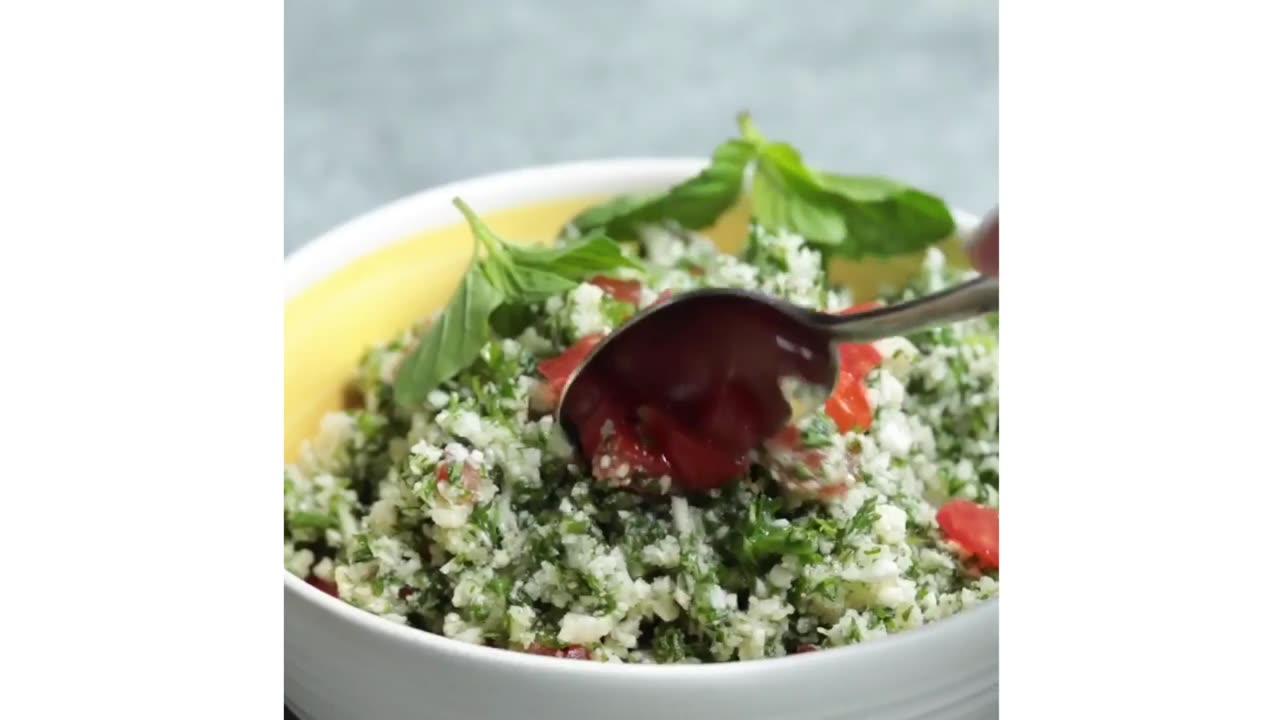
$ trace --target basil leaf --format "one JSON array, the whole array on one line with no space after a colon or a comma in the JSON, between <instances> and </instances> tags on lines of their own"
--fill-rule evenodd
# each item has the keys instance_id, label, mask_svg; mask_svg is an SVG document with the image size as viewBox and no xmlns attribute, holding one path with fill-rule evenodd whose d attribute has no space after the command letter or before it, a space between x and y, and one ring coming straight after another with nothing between
<instances>
[{"instance_id":1,"label":"basil leaf","mask_svg":"<svg viewBox=\"0 0 1280 720\"><path fill-rule=\"evenodd\" d=\"M829 253L854 258L869 256L889 257L919 251L949 236L956 229L950 212L940 199L900 183L880 177L843 175L816 171L806 165L798 151L790 145L766 141L748 118L740 118L743 135L757 146L759 158L752 190L755 220L768 230L788 230L804 236L809 242L826 246Z\"/></svg>"},{"instance_id":2,"label":"basil leaf","mask_svg":"<svg viewBox=\"0 0 1280 720\"><path fill-rule=\"evenodd\" d=\"M608 237L598 232L579 240L567 242L561 246L543 247L508 245L507 249L514 261L520 265L548 270L568 279L579 281L587 279L596 274L604 273L620 268L644 269L643 265L623 254L620 246Z\"/></svg>"},{"instance_id":3,"label":"basil leaf","mask_svg":"<svg viewBox=\"0 0 1280 720\"><path fill-rule=\"evenodd\" d=\"M841 212L810 179L806 170L801 164L802 175L786 164L766 154L759 161L752 188L753 214L756 221L767 230L776 232L782 230L793 231L815 244L836 245L843 242L847 235L845 221Z\"/></svg>"},{"instance_id":4,"label":"basil leaf","mask_svg":"<svg viewBox=\"0 0 1280 720\"><path fill-rule=\"evenodd\" d=\"M509 270L507 276L512 286L507 296L523 303L535 302L573 289L580 283L557 273L535 267L514 264Z\"/></svg>"},{"instance_id":5,"label":"basil leaf","mask_svg":"<svg viewBox=\"0 0 1280 720\"><path fill-rule=\"evenodd\" d=\"M731 139L716 147L708 166L695 176L657 195L624 195L582 212L568 224L580 234L602 229L613 237L630 237L641 224L670 220L690 229L698 230L711 225L738 200L742 190L743 174L756 155L756 146L747 140Z\"/></svg>"},{"instance_id":6,"label":"basil leaf","mask_svg":"<svg viewBox=\"0 0 1280 720\"><path fill-rule=\"evenodd\" d=\"M490 317L490 324L493 331L500 337L517 337L537 320L537 307L528 304L506 303L495 310Z\"/></svg>"},{"instance_id":7,"label":"basil leaf","mask_svg":"<svg viewBox=\"0 0 1280 720\"><path fill-rule=\"evenodd\" d=\"M527 303L536 301L570 290L589 275L622 267L642 267L623 255L619 246L606 236L597 233L581 240L556 247L529 246L506 242L498 236L464 203L457 201L457 205L466 218L476 239L485 247L487 255L482 262L483 273L497 289L510 300Z\"/></svg>"},{"instance_id":8,"label":"basil leaf","mask_svg":"<svg viewBox=\"0 0 1280 720\"><path fill-rule=\"evenodd\" d=\"M743 140L735 139L724 142L715 149L709 165L696 176L672 188L663 199L657 216L649 219L654 220L670 218L687 228L697 230L710 226L726 211L736 203L742 191L743 175L748 165L756 158L755 145Z\"/></svg>"},{"instance_id":9,"label":"basil leaf","mask_svg":"<svg viewBox=\"0 0 1280 720\"><path fill-rule=\"evenodd\" d=\"M562 237L568 235L585 234L601 230L612 232L626 225L629 217L646 207L660 200L664 193L652 193L641 195L619 195L599 205L587 209L575 216L561 233Z\"/></svg>"},{"instance_id":10,"label":"basil leaf","mask_svg":"<svg viewBox=\"0 0 1280 720\"><path fill-rule=\"evenodd\" d=\"M856 202L843 198L840 204L844 215L847 234L845 241L832 249L833 254L856 258L867 256L885 257L921 251L952 234L956 224L944 202L934 196L912 189L908 189L877 202Z\"/></svg>"},{"instance_id":11,"label":"basil leaf","mask_svg":"<svg viewBox=\"0 0 1280 720\"><path fill-rule=\"evenodd\" d=\"M473 258L472 263L455 293L444 310L402 362L395 379L394 398L404 407L416 407L423 402L430 391L470 365L490 337L490 316L503 302L504 296L486 277L478 258Z\"/></svg>"},{"instance_id":12,"label":"basil leaf","mask_svg":"<svg viewBox=\"0 0 1280 720\"><path fill-rule=\"evenodd\" d=\"M875 202L887 200L896 194L912 190L907 186L887 179L870 176L855 176L818 172L813 175L816 182L826 189L854 201Z\"/></svg>"}]
</instances>

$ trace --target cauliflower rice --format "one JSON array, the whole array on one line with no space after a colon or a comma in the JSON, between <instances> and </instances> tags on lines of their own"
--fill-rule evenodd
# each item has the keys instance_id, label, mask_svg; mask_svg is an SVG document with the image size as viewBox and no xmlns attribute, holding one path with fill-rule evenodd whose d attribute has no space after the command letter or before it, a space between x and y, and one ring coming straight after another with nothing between
<instances>
[{"instance_id":1,"label":"cauliflower rice","mask_svg":"<svg viewBox=\"0 0 1280 720\"><path fill-rule=\"evenodd\" d=\"M686 496L661 477L645 492L608 486L595 479L534 395L542 382L535 365L585 336L614 329L636 309L588 282L544 302L534 323L518 337L491 341L471 367L436 390L412 413L394 406L391 385L398 362L423 328L368 351L357 372L358 407L330 414L284 475L284 567L352 605L387 619L468 643L602 661L684 663L758 659L864 642L924 625L996 596L999 571L984 568L938 530L937 507L956 497L998 508L998 320L995 316L875 344L883 360L866 378L866 393L875 414L869 430L841 433L823 411L796 422L803 449L820 462L796 463L795 449L768 445L756 453L747 476L719 490ZM661 292L714 286L757 289L808 307L836 311L851 305L849 290L828 285L820 255L795 235L753 229L744 257L720 254L707 239L674 226L650 226L630 250L648 266L639 306L654 302ZM887 302L934 290L963 279L933 248L913 284Z\"/></svg>"}]
</instances>

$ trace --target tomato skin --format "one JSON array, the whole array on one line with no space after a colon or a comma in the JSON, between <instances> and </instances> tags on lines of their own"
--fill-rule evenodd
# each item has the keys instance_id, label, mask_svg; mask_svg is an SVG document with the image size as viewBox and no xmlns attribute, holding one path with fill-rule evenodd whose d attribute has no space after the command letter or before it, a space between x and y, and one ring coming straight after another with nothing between
<instances>
[{"instance_id":1,"label":"tomato skin","mask_svg":"<svg viewBox=\"0 0 1280 720\"><path fill-rule=\"evenodd\" d=\"M999 525L998 510L963 499L956 499L945 503L937 512L936 519L944 534L951 540L968 552L974 555L979 564L990 569L999 569Z\"/></svg>"},{"instance_id":2,"label":"tomato skin","mask_svg":"<svg viewBox=\"0 0 1280 720\"><path fill-rule=\"evenodd\" d=\"M600 275L591 278L589 282L604 290L616 300L638 306L643 286L639 281L618 279Z\"/></svg>"},{"instance_id":3,"label":"tomato skin","mask_svg":"<svg viewBox=\"0 0 1280 720\"><path fill-rule=\"evenodd\" d=\"M794 424L789 424L767 441L770 444L777 445L785 449L792 450L799 449L801 442L800 432Z\"/></svg>"},{"instance_id":4,"label":"tomato skin","mask_svg":"<svg viewBox=\"0 0 1280 720\"><path fill-rule=\"evenodd\" d=\"M744 456L735 456L689 433L673 419L651 408L642 408L641 413L642 429L651 436L670 466L673 477L684 489L700 491L718 488L745 471L747 466Z\"/></svg>"},{"instance_id":5,"label":"tomato skin","mask_svg":"<svg viewBox=\"0 0 1280 720\"><path fill-rule=\"evenodd\" d=\"M593 474L597 479L626 479L618 474L624 465L629 467L627 475L638 473L654 477L659 477L671 474L671 466L662 455L645 446L637 436L633 428L627 425L615 423L614 432L600 442L596 451L591 454ZM609 457L609 466L605 467L602 462L605 457Z\"/></svg>"},{"instance_id":6,"label":"tomato skin","mask_svg":"<svg viewBox=\"0 0 1280 720\"><path fill-rule=\"evenodd\" d=\"M578 645L571 645L564 647L560 656L567 659L586 660L590 657L589 652L584 646Z\"/></svg>"},{"instance_id":7,"label":"tomato skin","mask_svg":"<svg viewBox=\"0 0 1280 720\"><path fill-rule=\"evenodd\" d=\"M542 375L547 378L550 392L557 402L570 376L582 362L589 353L604 337L604 333L594 333L583 337L557 357L547 359L538 363L537 368Z\"/></svg>"},{"instance_id":8,"label":"tomato skin","mask_svg":"<svg viewBox=\"0 0 1280 720\"><path fill-rule=\"evenodd\" d=\"M880 352L871 344L846 343L839 346L840 373L854 377L861 380L883 360Z\"/></svg>"},{"instance_id":9,"label":"tomato skin","mask_svg":"<svg viewBox=\"0 0 1280 720\"><path fill-rule=\"evenodd\" d=\"M591 657L589 652L583 645L568 645L562 648L556 648L545 645L535 641L526 648L525 653L553 657L580 660L587 660Z\"/></svg>"},{"instance_id":10,"label":"tomato skin","mask_svg":"<svg viewBox=\"0 0 1280 720\"><path fill-rule=\"evenodd\" d=\"M866 377L883 359L879 351L872 344L846 343L839 346L838 351L840 369L835 388L826 403L827 413L835 422L840 432L848 432L854 429L866 430L870 428L874 414L866 393L864 382ZM856 314L881 307L880 302L859 303L842 310L840 314Z\"/></svg>"},{"instance_id":11,"label":"tomato skin","mask_svg":"<svg viewBox=\"0 0 1280 720\"><path fill-rule=\"evenodd\" d=\"M336 583L332 581L324 579L314 575L310 575L305 580L307 583L333 597L339 598L338 589Z\"/></svg>"},{"instance_id":12,"label":"tomato skin","mask_svg":"<svg viewBox=\"0 0 1280 720\"><path fill-rule=\"evenodd\" d=\"M865 301L867 302L856 303L838 312L842 315L856 314L876 309L883 305L878 301Z\"/></svg>"},{"instance_id":13,"label":"tomato skin","mask_svg":"<svg viewBox=\"0 0 1280 720\"><path fill-rule=\"evenodd\" d=\"M839 431L843 433L855 429L866 430L870 428L874 415L861 379L847 374L841 373L832 394L825 403L826 411L835 423Z\"/></svg>"}]
</instances>

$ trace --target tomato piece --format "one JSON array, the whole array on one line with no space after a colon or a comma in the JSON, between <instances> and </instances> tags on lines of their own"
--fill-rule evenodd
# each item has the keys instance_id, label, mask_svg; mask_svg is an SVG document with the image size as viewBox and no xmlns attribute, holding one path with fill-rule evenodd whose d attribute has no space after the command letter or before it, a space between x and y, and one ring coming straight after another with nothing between
<instances>
[{"instance_id":1,"label":"tomato piece","mask_svg":"<svg viewBox=\"0 0 1280 720\"><path fill-rule=\"evenodd\" d=\"M569 645L562 649L559 656L567 659L586 660L590 657L589 651L583 646L579 645Z\"/></svg>"},{"instance_id":2,"label":"tomato piece","mask_svg":"<svg viewBox=\"0 0 1280 720\"><path fill-rule=\"evenodd\" d=\"M826 411L835 423L840 432L848 432L855 428L866 430L870 428L873 417L873 412L861 380L845 373L841 373L833 392L826 402Z\"/></svg>"},{"instance_id":3,"label":"tomato piece","mask_svg":"<svg viewBox=\"0 0 1280 720\"><path fill-rule=\"evenodd\" d=\"M796 654L803 653L814 652L819 650L818 646L811 644L802 644L796 647Z\"/></svg>"},{"instance_id":4,"label":"tomato piece","mask_svg":"<svg viewBox=\"0 0 1280 720\"><path fill-rule=\"evenodd\" d=\"M863 378L882 361L882 355L872 344L846 343L839 346L839 361L841 374L848 374L859 380Z\"/></svg>"},{"instance_id":5,"label":"tomato piece","mask_svg":"<svg viewBox=\"0 0 1280 720\"><path fill-rule=\"evenodd\" d=\"M528 646L525 651L525 653L545 656L581 660L588 660L590 655L589 652L584 646L575 644L566 646L562 648L555 648L535 641Z\"/></svg>"},{"instance_id":6,"label":"tomato piece","mask_svg":"<svg viewBox=\"0 0 1280 720\"><path fill-rule=\"evenodd\" d=\"M948 501L939 509L936 516L937 521L946 536L975 557L982 566L992 569L998 569L999 561L999 529L998 510L963 499Z\"/></svg>"},{"instance_id":7,"label":"tomato piece","mask_svg":"<svg viewBox=\"0 0 1280 720\"><path fill-rule=\"evenodd\" d=\"M842 310L838 314L848 315L849 314L856 314L876 309L883 305L878 301L868 301L857 303Z\"/></svg>"},{"instance_id":8,"label":"tomato piece","mask_svg":"<svg viewBox=\"0 0 1280 720\"><path fill-rule=\"evenodd\" d=\"M590 283L600 288L617 300L638 306L643 286L639 281L618 279L600 275L590 278Z\"/></svg>"},{"instance_id":9,"label":"tomato piece","mask_svg":"<svg viewBox=\"0 0 1280 720\"><path fill-rule=\"evenodd\" d=\"M332 581L324 579L314 575L311 575L306 578L307 583L333 597L339 598L338 589L336 583Z\"/></svg>"},{"instance_id":10,"label":"tomato piece","mask_svg":"<svg viewBox=\"0 0 1280 720\"><path fill-rule=\"evenodd\" d=\"M649 433L671 467L673 479L683 488L695 490L708 490L720 487L733 478L745 472L747 465L745 457L732 455L688 433L672 418L651 408L643 408L640 415L643 429Z\"/></svg>"},{"instance_id":11,"label":"tomato piece","mask_svg":"<svg viewBox=\"0 0 1280 720\"><path fill-rule=\"evenodd\" d=\"M557 357L547 359L538 363L537 368L542 375L547 378L551 395L558 401L563 390L570 376L582 362L589 353L604 337L604 333L594 333L583 337Z\"/></svg>"},{"instance_id":12,"label":"tomato piece","mask_svg":"<svg viewBox=\"0 0 1280 720\"><path fill-rule=\"evenodd\" d=\"M460 477L462 487L468 491L474 491L479 488L481 478L478 469L465 462L461 464ZM442 489L449 485L452 465L442 463L437 466L436 474L437 484Z\"/></svg>"},{"instance_id":13,"label":"tomato piece","mask_svg":"<svg viewBox=\"0 0 1280 720\"><path fill-rule=\"evenodd\" d=\"M672 468L666 459L659 453L645 446L636 434L634 428L627 424L615 424L614 432L603 439L596 452L591 455L593 474L597 479L623 479L637 474L658 477L672 474ZM604 464L608 457L608 466Z\"/></svg>"},{"instance_id":14,"label":"tomato piece","mask_svg":"<svg viewBox=\"0 0 1280 720\"><path fill-rule=\"evenodd\" d=\"M789 424L767 441L768 444L775 445L781 448L792 450L800 448L801 438L799 430L794 424Z\"/></svg>"},{"instance_id":15,"label":"tomato piece","mask_svg":"<svg viewBox=\"0 0 1280 720\"><path fill-rule=\"evenodd\" d=\"M673 296L673 291L670 289L665 289L660 293L654 301L652 305L657 305L670 300Z\"/></svg>"},{"instance_id":16,"label":"tomato piece","mask_svg":"<svg viewBox=\"0 0 1280 720\"><path fill-rule=\"evenodd\" d=\"M696 424L700 431L699 438L731 455L742 455L752 449L762 434L757 419L761 414L754 399L746 386L729 382L722 385L709 402L707 411Z\"/></svg>"}]
</instances>

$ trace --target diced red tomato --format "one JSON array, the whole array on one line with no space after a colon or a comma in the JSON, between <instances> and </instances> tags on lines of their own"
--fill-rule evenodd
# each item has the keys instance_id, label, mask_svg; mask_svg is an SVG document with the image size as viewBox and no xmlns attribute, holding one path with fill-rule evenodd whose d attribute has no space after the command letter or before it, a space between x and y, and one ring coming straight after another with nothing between
<instances>
[{"instance_id":1,"label":"diced red tomato","mask_svg":"<svg viewBox=\"0 0 1280 720\"><path fill-rule=\"evenodd\" d=\"M655 477L671 474L672 468L666 459L659 453L645 446L637 436L634 429L626 424L617 424L613 433L603 439L596 452L592 454L593 477L602 478L619 478L623 468L628 467L626 475L639 474ZM608 458L608 467L605 466L605 458Z\"/></svg>"},{"instance_id":2,"label":"diced red tomato","mask_svg":"<svg viewBox=\"0 0 1280 720\"><path fill-rule=\"evenodd\" d=\"M839 314L855 314L876 309L883 305L878 301L865 301L867 302L856 303L853 305L840 311Z\"/></svg>"},{"instance_id":3,"label":"diced red tomato","mask_svg":"<svg viewBox=\"0 0 1280 720\"><path fill-rule=\"evenodd\" d=\"M569 645L562 648L556 648L548 646L538 642L534 642L528 646L525 651L530 654L580 660L584 660L589 659L590 655L589 651L583 646L579 645Z\"/></svg>"},{"instance_id":4,"label":"diced red tomato","mask_svg":"<svg viewBox=\"0 0 1280 720\"><path fill-rule=\"evenodd\" d=\"M882 357L878 350L871 344L846 343L839 346L840 373L850 375L859 380L864 379L868 373L881 362Z\"/></svg>"},{"instance_id":5,"label":"diced red tomato","mask_svg":"<svg viewBox=\"0 0 1280 720\"><path fill-rule=\"evenodd\" d=\"M771 438L768 442L787 449L795 449L800 447L800 434L798 428L793 424L787 424L781 431Z\"/></svg>"},{"instance_id":6,"label":"diced red tomato","mask_svg":"<svg viewBox=\"0 0 1280 720\"><path fill-rule=\"evenodd\" d=\"M832 418L840 432L848 432L855 428L864 430L869 429L873 418L873 412L861 379L841 373L832 394L826 402L826 413Z\"/></svg>"},{"instance_id":7,"label":"diced red tomato","mask_svg":"<svg viewBox=\"0 0 1280 720\"><path fill-rule=\"evenodd\" d=\"M693 490L708 490L717 488L746 471L745 457L732 455L688 433L673 419L651 408L642 408L640 415L643 429L650 435L670 465L672 473L682 487Z\"/></svg>"},{"instance_id":8,"label":"diced red tomato","mask_svg":"<svg viewBox=\"0 0 1280 720\"><path fill-rule=\"evenodd\" d=\"M863 381L869 372L882 361L882 356L873 344L845 343L838 348L840 367L836 385L826 404L827 413L834 420L840 432L847 432L855 428L865 430L869 428L873 418L873 414ZM856 304L844 310L840 314L855 314L880 307L880 303L872 301Z\"/></svg>"},{"instance_id":9,"label":"diced red tomato","mask_svg":"<svg viewBox=\"0 0 1280 720\"><path fill-rule=\"evenodd\" d=\"M617 300L638 306L643 286L639 281L618 279L600 275L591 278L590 283L599 287Z\"/></svg>"},{"instance_id":10,"label":"diced red tomato","mask_svg":"<svg viewBox=\"0 0 1280 720\"><path fill-rule=\"evenodd\" d=\"M537 369L547 379L552 395L557 402L570 376L582 362L594 346L600 342L604 337L603 333L593 333L582 338L557 357L544 360L538 363Z\"/></svg>"},{"instance_id":11,"label":"diced red tomato","mask_svg":"<svg viewBox=\"0 0 1280 720\"><path fill-rule=\"evenodd\" d=\"M460 472L462 487L469 491L474 491L478 489L480 484L480 479L479 470L467 463L462 463ZM449 483L452 466L446 463L442 463L437 466L436 476L438 485L444 487Z\"/></svg>"},{"instance_id":12,"label":"diced red tomato","mask_svg":"<svg viewBox=\"0 0 1280 720\"><path fill-rule=\"evenodd\" d=\"M761 414L754 399L747 388L739 384L728 382L721 386L709 403L709 411L694 424L700 431L700 439L735 456L745 454L758 442L762 433L757 420Z\"/></svg>"},{"instance_id":13,"label":"diced red tomato","mask_svg":"<svg viewBox=\"0 0 1280 720\"><path fill-rule=\"evenodd\" d=\"M660 304L669 300L673 297L673 291L670 289L665 289L660 293L654 301L653 304L654 305Z\"/></svg>"},{"instance_id":14,"label":"diced red tomato","mask_svg":"<svg viewBox=\"0 0 1280 720\"><path fill-rule=\"evenodd\" d=\"M937 512L937 522L946 536L975 557L981 565L993 569L998 569L999 561L999 529L998 510L963 499L948 501Z\"/></svg>"},{"instance_id":15,"label":"diced red tomato","mask_svg":"<svg viewBox=\"0 0 1280 720\"><path fill-rule=\"evenodd\" d=\"M803 653L814 652L820 650L817 646L810 644L802 644L798 646L797 645L796 654Z\"/></svg>"},{"instance_id":16,"label":"diced red tomato","mask_svg":"<svg viewBox=\"0 0 1280 720\"><path fill-rule=\"evenodd\" d=\"M333 581L327 580L314 575L306 577L306 582L316 588L336 598L339 597L338 593L338 589L336 585Z\"/></svg>"}]
</instances>

